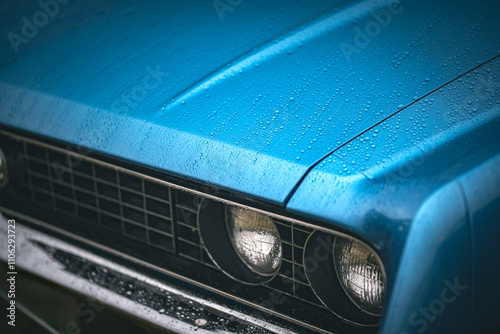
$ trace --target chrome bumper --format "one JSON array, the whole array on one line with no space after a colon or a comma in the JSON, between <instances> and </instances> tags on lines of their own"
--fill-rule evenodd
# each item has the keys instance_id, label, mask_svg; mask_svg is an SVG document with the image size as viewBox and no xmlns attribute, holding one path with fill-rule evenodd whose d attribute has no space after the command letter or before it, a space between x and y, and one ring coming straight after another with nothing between
<instances>
[{"instance_id":1,"label":"chrome bumper","mask_svg":"<svg viewBox=\"0 0 500 334\"><path fill-rule=\"evenodd\" d=\"M249 332L270 333L294 333L289 330L210 300L191 291L187 292L171 283L152 278L51 236L15 222L15 270L22 269L77 293L95 300L102 305L117 310L154 326L178 333L213 333ZM7 262L8 234L8 220L0 214L0 249L4 250L0 255L0 259Z\"/></svg>"}]
</instances>

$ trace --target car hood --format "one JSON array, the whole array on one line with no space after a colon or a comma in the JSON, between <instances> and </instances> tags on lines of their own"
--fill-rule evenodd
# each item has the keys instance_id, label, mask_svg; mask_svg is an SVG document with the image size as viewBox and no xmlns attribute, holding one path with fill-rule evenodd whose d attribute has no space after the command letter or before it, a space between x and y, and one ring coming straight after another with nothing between
<instances>
[{"instance_id":1,"label":"car hood","mask_svg":"<svg viewBox=\"0 0 500 334\"><path fill-rule=\"evenodd\" d=\"M2 4L2 26L0 88L0 122L5 125L86 148L185 178L209 184L271 202L284 204L309 169L335 149L372 126L387 119L412 102L494 56L500 48L497 19L499 9L495 1L419 1L330 1L280 3L261 1L152 1L145 4L137 1L113 2L89 1Z\"/></svg>"}]
</instances>

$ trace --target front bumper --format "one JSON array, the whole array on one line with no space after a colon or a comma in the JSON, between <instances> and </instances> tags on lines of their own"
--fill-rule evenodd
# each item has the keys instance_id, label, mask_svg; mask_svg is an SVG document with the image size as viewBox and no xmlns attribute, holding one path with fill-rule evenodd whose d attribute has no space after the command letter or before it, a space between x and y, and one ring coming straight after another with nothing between
<instances>
[{"instance_id":1,"label":"front bumper","mask_svg":"<svg viewBox=\"0 0 500 334\"><path fill-rule=\"evenodd\" d=\"M18 268L96 301L105 307L117 310L152 326L177 333L208 333L212 332L223 333L291 333L295 331L264 320L259 319L248 312L231 308L200 293L189 291L174 283L147 276L137 271L76 246L66 240L62 240L24 225L16 218L15 229L15 268L8 271L16 273ZM0 216L0 249L4 250L0 258L7 263L8 235L8 222L4 216Z\"/></svg>"}]
</instances>

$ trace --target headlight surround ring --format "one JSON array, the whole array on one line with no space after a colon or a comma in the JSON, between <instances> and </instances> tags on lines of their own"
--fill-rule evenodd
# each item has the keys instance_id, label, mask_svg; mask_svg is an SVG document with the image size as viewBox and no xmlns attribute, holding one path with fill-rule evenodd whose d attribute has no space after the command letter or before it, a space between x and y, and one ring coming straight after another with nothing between
<instances>
[{"instance_id":1,"label":"headlight surround ring","mask_svg":"<svg viewBox=\"0 0 500 334\"><path fill-rule=\"evenodd\" d=\"M305 246L303 262L305 265L305 271L307 279L318 299L329 309L338 316L348 322L361 326L375 326L379 324L380 316L367 312L354 303L345 291L335 269L334 258L334 246L337 238L352 240L348 236L332 234L320 231L315 231L309 237Z\"/></svg>"}]
</instances>

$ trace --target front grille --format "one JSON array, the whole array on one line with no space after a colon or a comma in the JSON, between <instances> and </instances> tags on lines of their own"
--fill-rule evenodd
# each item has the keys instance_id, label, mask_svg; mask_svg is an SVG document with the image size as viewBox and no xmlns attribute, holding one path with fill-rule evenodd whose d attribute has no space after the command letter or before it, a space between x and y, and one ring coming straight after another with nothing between
<instances>
[{"instance_id":1,"label":"front grille","mask_svg":"<svg viewBox=\"0 0 500 334\"><path fill-rule=\"evenodd\" d=\"M248 301L255 305L267 301L272 293L279 292L287 296L286 302L271 306L273 311L307 324L318 326L317 319L321 318L327 329L337 324L331 321L332 314L315 295L306 277L302 261L306 240L313 231L310 227L286 220L274 219L282 241L282 265L277 275L270 281L257 287L251 287L232 281L211 260L202 242L197 224L197 210L202 197L157 178L96 159L87 154L75 154L71 149L48 145L22 137L4 134L0 138L0 142L12 171L8 187L0 192L2 204L62 229L165 269L194 281Z\"/></svg>"},{"instance_id":2,"label":"front grille","mask_svg":"<svg viewBox=\"0 0 500 334\"><path fill-rule=\"evenodd\" d=\"M90 224L105 228L127 237L137 239L149 245L175 252L174 231L172 220L172 198L171 189L159 185L139 177L88 161L76 160L68 155L32 143L22 142L19 147L25 166L24 177L15 186L14 195L22 195L22 200L34 202L56 212L64 212L77 218L86 220Z\"/></svg>"}]
</instances>

